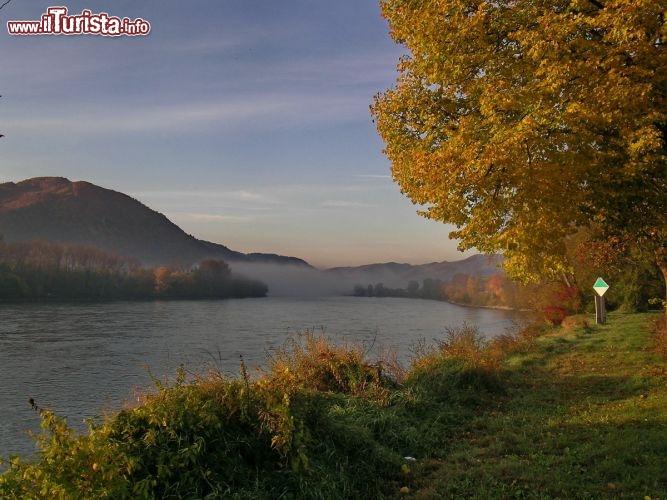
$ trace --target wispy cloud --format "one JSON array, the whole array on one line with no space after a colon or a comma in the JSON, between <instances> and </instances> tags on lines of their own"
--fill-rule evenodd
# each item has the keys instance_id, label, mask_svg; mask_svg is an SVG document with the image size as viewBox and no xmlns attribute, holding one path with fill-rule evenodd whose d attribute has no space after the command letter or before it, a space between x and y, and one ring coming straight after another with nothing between
<instances>
[{"instance_id":1,"label":"wispy cloud","mask_svg":"<svg viewBox=\"0 0 667 500\"><path fill-rule=\"evenodd\" d=\"M236 190L192 190L138 191L128 193L132 196L138 199L153 199L166 200L172 202L177 201L181 202L191 200L201 203L218 203L235 202L247 204L264 205L280 205L284 202L271 194L243 189Z\"/></svg>"},{"instance_id":2,"label":"wispy cloud","mask_svg":"<svg viewBox=\"0 0 667 500\"><path fill-rule=\"evenodd\" d=\"M251 47L264 35L254 32L250 35L234 34L218 39L208 35L190 40L167 41L173 47L175 66L171 72L160 77L162 69L143 52L122 58L105 46L100 47L81 44L70 49L71 54L61 47L44 46L43 53L19 47L18 54L0 49L7 78L16 89L25 88L24 82L35 82L29 87L44 91L20 108L5 109L3 118L18 130L51 132L64 131L85 136L118 133L197 133L207 130L233 131L264 130L319 126L348 122L370 121L368 107L374 93L390 85L395 73L393 56L375 49L353 55L309 56L293 60L283 58L261 61L254 58L235 59L235 55L214 59L198 72L192 70L189 54L241 50ZM112 87L106 87L105 76L111 74L119 81L143 80L151 91L142 100L118 92ZM81 100L69 100L66 111L52 88L54 84L65 85L69 83L82 91L76 95ZM163 50L150 45L147 49ZM67 55L67 66L61 63ZM88 81L102 84L87 85ZM124 62L128 57L133 63ZM124 46L119 50L130 50Z\"/></svg>"},{"instance_id":3,"label":"wispy cloud","mask_svg":"<svg viewBox=\"0 0 667 500\"><path fill-rule=\"evenodd\" d=\"M139 106L127 106L122 103L112 107L106 106L97 108L70 106L66 115L57 109L44 109L39 112L5 117L6 122L10 123L12 128L20 131L42 132L65 131L82 135L118 133L155 133L170 132L180 134L199 133L204 129L210 131L213 126L216 130L255 129L279 129L310 126L357 119L359 107L363 104L353 97L342 95L326 100L314 95L304 96L293 94L273 94L269 95L252 95L201 102L192 101L175 104L163 104Z\"/></svg>"},{"instance_id":4,"label":"wispy cloud","mask_svg":"<svg viewBox=\"0 0 667 500\"><path fill-rule=\"evenodd\" d=\"M327 208L373 208L377 206L376 204L372 204L363 202L352 201L338 200L330 200L322 202L321 206Z\"/></svg>"},{"instance_id":5,"label":"wispy cloud","mask_svg":"<svg viewBox=\"0 0 667 500\"><path fill-rule=\"evenodd\" d=\"M170 217L176 220L192 221L215 222L242 223L251 222L254 218L247 216L243 216L219 214L199 213L186 213L172 212Z\"/></svg>"},{"instance_id":6,"label":"wispy cloud","mask_svg":"<svg viewBox=\"0 0 667 500\"><path fill-rule=\"evenodd\" d=\"M391 175L367 174L355 174L352 176L358 178L379 179L392 179Z\"/></svg>"},{"instance_id":7,"label":"wispy cloud","mask_svg":"<svg viewBox=\"0 0 667 500\"><path fill-rule=\"evenodd\" d=\"M219 33L202 36L188 40L183 38L175 39L159 46L158 50L172 54L174 53L181 53L190 55L197 54L226 53L235 52L243 49L248 50L260 43L266 42L270 38L269 34L258 29L252 29L246 26L242 31L233 32L230 30L225 30L223 34Z\"/></svg>"},{"instance_id":8,"label":"wispy cloud","mask_svg":"<svg viewBox=\"0 0 667 500\"><path fill-rule=\"evenodd\" d=\"M383 86L394 81L396 77L396 63L398 52L395 56L386 52L369 51L351 55L310 58L286 61L274 61L264 66L265 71L259 71L257 67L253 71L257 76L258 81L277 83L306 83L318 81L329 87L352 86L370 87L376 92L382 90Z\"/></svg>"},{"instance_id":9,"label":"wispy cloud","mask_svg":"<svg viewBox=\"0 0 667 500\"><path fill-rule=\"evenodd\" d=\"M272 197L262 194L255 192L244 190L238 190L236 191L232 191L226 194L228 197L242 201L246 201L265 204L277 204L281 202Z\"/></svg>"}]
</instances>

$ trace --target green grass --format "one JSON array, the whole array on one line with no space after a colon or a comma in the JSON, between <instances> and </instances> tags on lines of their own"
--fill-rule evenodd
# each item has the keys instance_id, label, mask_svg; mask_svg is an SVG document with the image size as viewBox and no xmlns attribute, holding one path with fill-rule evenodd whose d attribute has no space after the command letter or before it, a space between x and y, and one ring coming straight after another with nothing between
<instances>
[{"instance_id":1,"label":"green grass","mask_svg":"<svg viewBox=\"0 0 667 500\"><path fill-rule=\"evenodd\" d=\"M650 325L658 316L647 314L618 314L610 314L606 325L556 330L539 338L528 352L511 356L503 361L502 369L507 385L507 396L497 400L497 407L488 407L474 418L467 429L450 442L451 451L445 458L428 463L419 479L413 498L645 498L667 498L667 377L665 360L653 352Z\"/></svg>"},{"instance_id":2,"label":"green grass","mask_svg":"<svg viewBox=\"0 0 667 500\"><path fill-rule=\"evenodd\" d=\"M451 330L438 345L424 349L407 370L387 360L382 366L368 361L359 346L338 346L310 334L288 345L269 359L265 374L250 380L243 366L238 380L212 374L187 380L183 372L171 386L160 386L137 407L122 410L105 421L92 424L87 435L77 435L48 410L41 410L45 432L37 438L42 453L34 463L14 458L0 477L0 498L297 498L481 498L667 498L667 363L654 347L652 326L658 315L611 313L606 326L590 326L581 318L569 319L563 328L544 331L532 327L515 336L484 342L470 325Z\"/></svg>"}]
</instances>

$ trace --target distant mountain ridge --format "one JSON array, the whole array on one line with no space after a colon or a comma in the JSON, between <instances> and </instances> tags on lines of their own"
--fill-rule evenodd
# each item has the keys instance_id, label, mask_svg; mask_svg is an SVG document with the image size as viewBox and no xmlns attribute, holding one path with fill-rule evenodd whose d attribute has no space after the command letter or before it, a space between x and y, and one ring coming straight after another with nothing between
<instances>
[{"instance_id":1,"label":"distant mountain ridge","mask_svg":"<svg viewBox=\"0 0 667 500\"><path fill-rule=\"evenodd\" d=\"M222 258L241 272L269 282L271 289L288 293L288 288L295 286L309 294L330 291L345 293L355 284L382 283L387 286L405 287L410 280L438 279L449 282L455 274L485 276L502 273L498 267L503 257L476 255L457 261L436 262L419 265L392 262L371 264L353 267L337 267L319 271L300 258L261 253L246 254L232 250L224 245L198 239L186 233L164 215L148 207L130 196L83 181L74 182L62 177L39 177L17 182L0 183L0 234L7 242L41 240L97 247L105 252L135 259L147 266L175 264L193 264L209 258Z\"/></svg>"},{"instance_id":2,"label":"distant mountain ridge","mask_svg":"<svg viewBox=\"0 0 667 500\"><path fill-rule=\"evenodd\" d=\"M504 273L499 266L503 261L503 257L499 255L474 255L461 260L437 262L418 265L392 262L372 264L353 267L339 267L327 269L327 273L349 282L355 281L359 284L371 284L382 283L387 286L398 287L404 287L411 280L421 281L425 279L438 279L444 281L449 281L457 274L477 275L481 277Z\"/></svg>"},{"instance_id":3,"label":"distant mountain ridge","mask_svg":"<svg viewBox=\"0 0 667 500\"><path fill-rule=\"evenodd\" d=\"M162 214L146 206L130 196L83 181L73 182L63 177L38 177L15 183L9 182L0 184L0 234L8 242L32 240L38 239L57 242L93 246L110 253L138 260L145 265L178 264L192 264L208 258L219 258L230 262L287 264L312 268L306 261L295 257L258 253L246 254L232 250L223 245L198 239L188 234Z\"/></svg>"}]
</instances>

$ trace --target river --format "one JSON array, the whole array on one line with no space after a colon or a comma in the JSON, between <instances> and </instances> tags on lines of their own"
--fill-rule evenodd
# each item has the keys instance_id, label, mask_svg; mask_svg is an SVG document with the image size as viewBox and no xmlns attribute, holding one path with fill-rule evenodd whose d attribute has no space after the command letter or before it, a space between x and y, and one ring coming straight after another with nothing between
<instances>
[{"instance_id":1,"label":"river","mask_svg":"<svg viewBox=\"0 0 667 500\"><path fill-rule=\"evenodd\" d=\"M361 342L373 356L382 350L393 349L402 361L408 362L412 346L419 340L441 338L446 328L459 326L465 322L476 325L486 337L502 333L514 322L512 314L502 311L461 307L438 301L391 298L320 297L269 297L263 299L84 303L42 303L0 304L0 457L33 452L34 444L26 431L39 429L39 418L27 402L32 397L39 406L52 409L77 429L84 429L83 419L118 409L152 386L151 378L173 377L178 366L183 364L187 370L201 373L211 368L233 375L238 374L240 354L250 368L261 367L272 349L283 344L287 337L309 329L321 333L335 341Z\"/></svg>"}]
</instances>

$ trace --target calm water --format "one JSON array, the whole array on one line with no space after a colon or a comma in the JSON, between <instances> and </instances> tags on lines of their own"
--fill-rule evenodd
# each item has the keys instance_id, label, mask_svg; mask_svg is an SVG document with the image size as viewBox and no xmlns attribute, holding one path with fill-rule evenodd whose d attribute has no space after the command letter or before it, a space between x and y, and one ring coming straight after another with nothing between
<instances>
[{"instance_id":1,"label":"calm water","mask_svg":"<svg viewBox=\"0 0 667 500\"><path fill-rule=\"evenodd\" d=\"M409 357L411 346L419 339L441 338L445 328L458 326L465 322L477 325L486 336L502 333L513 321L507 312L457 307L443 302L390 298L319 297L313 298L272 298L243 300L34 304L0 304L0 456L33 451L34 447L25 430L39 428L39 419L27 403L33 397L38 405L52 409L76 428L83 429L83 419L114 409L135 398L136 392L151 387L151 375L160 378L171 376L182 362L189 370L201 372L213 367L226 373L238 374L240 354L249 366L261 366L272 348L281 345L288 336L309 329L322 330L335 341L345 340L362 342L373 352L383 349L393 349L406 361Z\"/></svg>"}]
</instances>

